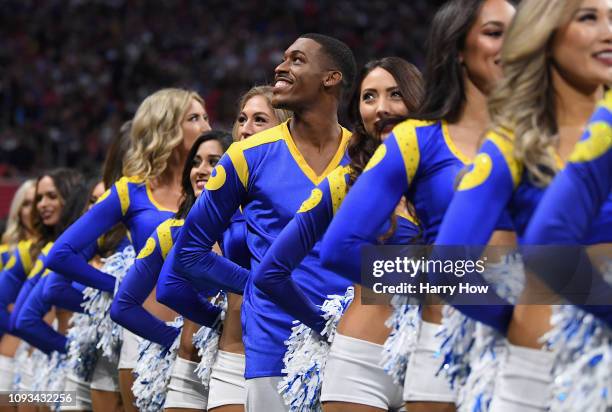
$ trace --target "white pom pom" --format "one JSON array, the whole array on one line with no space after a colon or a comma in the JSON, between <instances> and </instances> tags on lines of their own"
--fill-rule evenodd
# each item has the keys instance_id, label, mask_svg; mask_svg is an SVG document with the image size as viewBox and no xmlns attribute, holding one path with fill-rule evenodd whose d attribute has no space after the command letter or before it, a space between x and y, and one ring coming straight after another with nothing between
<instances>
[{"instance_id":1,"label":"white pom pom","mask_svg":"<svg viewBox=\"0 0 612 412\"><path fill-rule=\"evenodd\" d=\"M221 312L217 321L211 328L203 326L194 334L193 339L194 347L198 349L198 354L201 360L195 370L196 375L200 378L205 388L208 388L213 365L216 360L220 335L220 327L224 319L227 308L227 297L222 291L210 302L221 307Z\"/></svg>"},{"instance_id":2,"label":"white pom pom","mask_svg":"<svg viewBox=\"0 0 612 412\"><path fill-rule=\"evenodd\" d=\"M173 343L171 347L167 349L160 345L144 339L140 339L139 352L140 354L133 372L135 379L132 390L136 400L136 405L141 412L156 412L162 410L165 400L167 391L167 387L171 377L172 367L177 355L180 342L180 333ZM178 317L174 322L170 323L170 325L178 328L182 327L183 321L182 317Z\"/></svg>"},{"instance_id":3,"label":"white pom pom","mask_svg":"<svg viewBox=\"0 0 612 412\"><path fill-rule=\"evenodd\" d=\"M553 307L552 328L544 337L547 344L556 354L555 363L553 370L554 380L551 410L562 412L581 410L588 404L589 411L602 412L609 411L612 405L612 331L607 325L591 315L572 305L558 305Z\"/></svg>"},{"instance_id":4,"label":"white pom pom","mask_svg":"<svg viewBox=\"0 0 612 412\"><path fill-rule=\"evenodd\" d=\"M420 307L416 301L412 302L408 297L400 295L395 295L390 302L393 307L393 313L384 324L391 329L390 334L383 346L383 351L380 364L383 368L393 379L394 383L403 386L405 377L406 369L411 355L416 345L421 321Z\"/></svg>"},{"instance_id":5,"label":"white pom pom","mask_svg":"<svg viewBox=\"0 0 612 412\"><path fill-rule=\"evenodd\" d=\"M109 313L113 298L111 294L87 286L84 290L85 301L83 305L85 312L88 316L87 321L78 319L79 331L69 332L69 353L71 353L71 366L81 377L85 374L90 376L93 371L88 369L91 365L88 363L95 349L100 349L102 356L106 357L113 363L117 363L121 347L122 333L122 328L110 319ZM115 293L121 281L133 264L135 257L134 249L131 245L105 259L101 271L116 277ZM83 361L79 365L78 353L83 353ZM74 345L71 340L75 340Z\"/></svg>"},{"instance_id":6,"label":"white pom pom","mask_svg":"<svg viewBox=\"0 0 612 412\"><path fill-rule=\"evenodd\" d=\"M485 412L489 410L489 406L492 399L495 386L495 380L499 369L500 363L507 349L507 344L505 338L495 330L483 324L477 323L475 330L475 338L474 345L469 354L469 358L470 372L465 381L464 385L459 388L457 402L457 410L460 412Z\"/></svg>"},{"instance_id":7,"label":"white pom pom","mask_svg":"<svg viewBox=\"0 0 612 412\"><path fill-rule=\"evenodd\" d=\"M292 412L320 411L320 395L324 369L331 343L335 335L337 325L342 315L351 302L354 296L354 287L349 287L344 296L336 295L329 295L327 300L323 303L321 307L326 323L321 335L295 320L295 325L292 329L292 334L285 342L287 349L283 361L285 366L282 372L286 374L279 384L278 388L286 404L290 406Z\"/></svg>"}]
</instances>

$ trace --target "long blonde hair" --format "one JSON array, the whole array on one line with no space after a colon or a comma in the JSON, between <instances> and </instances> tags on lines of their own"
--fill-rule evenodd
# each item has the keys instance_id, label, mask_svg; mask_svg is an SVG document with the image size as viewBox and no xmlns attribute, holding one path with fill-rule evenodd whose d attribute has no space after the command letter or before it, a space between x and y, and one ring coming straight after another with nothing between
<instances>
[{"instance_id":1,"label":"long blonde hair","mask_svg":"<svg viewBox=\"0 0 612 412\"><path fill-rule=\"evenodd\" d=\"M21 212L27 191L35 188L36 181L33 179L29 179L22 183L15 193L12 199L7 220L6 228L2 236L2 243L10 246L11 247L15 247L18 242L26 239L28 235L26 227L21 218ZM34 208L34 200L32 206Z\"/></svg>"},{"instance_id":2,"label":"long blonde hair","mask_svg":"<svg viewBox=\"0 0 612 412\"><path fill-rule=\"evenodd\" d=\"M558 169L553 150L557 141L558 125L555 112L555 95L551 75L551 48L553 37L557 29L568 23L580 6L582 0L524 0L520 5L506 36L502 51L502 62L504 69L504 77L491 95L488 104L493 128L505 135L507 130L512 130L515 136L514 146L515 156L525 167L533 183L539 186L546 186L552 179Z\"/></svg>"},{"instance_id":3,"label":"long blonde hair","mask_svg":"<svg viewBox=\"0 0 612 412\"><path fill-rule=\"evenodd\" d=\"M130 133L131 145L125 156L123 164L123 175L128 176L137 176L145 180L159 177L165 171L168 160L175 148L181 144L183 138L181 126L181 122L193 99L199 102L204 106L204 100L197 92L181 89L170 88L160 90L147 97L140 105L133 119Z\"/></svg>"},{"instance_id":4,"label":"long blonde hair","mask_svg":"<svg viewBox=\"0 0 612 412\"><path fill-rule=\"evenodd\" d=\"M271 103L272 97L272 87L266 85L262 86L254 86L240 97L238 113L232 129L232 136L234 141L238 141L240 138L238 135L238 129L239 125L238 120L241 112L248 101L255 96L263 96L266 100L268 104L272 109L276 117L280 123L284 122L292 116L292 112L282 109L273 108Z\"/></svg>"}]
</instances>

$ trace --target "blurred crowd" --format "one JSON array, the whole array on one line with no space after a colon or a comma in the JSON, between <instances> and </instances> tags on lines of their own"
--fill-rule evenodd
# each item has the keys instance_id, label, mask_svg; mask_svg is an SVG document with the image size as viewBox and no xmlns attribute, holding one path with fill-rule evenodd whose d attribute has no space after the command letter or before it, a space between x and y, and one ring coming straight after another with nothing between
<instances>
[{"instance_id":1,"label":"blurred crowd","mask_svg":"<svg viewBox=\"0 0 612 412\"><path fill-rule=\"evenodd\" d=\"M142 99L153 91L166 86L188 87L197 90L205 97L214 128L230 125L233 120L239 95L253 85L271 82L274 68L280 60L282 51L302 32L320 32L335 36L352 46L359 64L376 57L398 55L422 67L426 33L432 14L442 1L430 0L288 0L284 2L269 0L2 0L0 9L0 177L18 177L31 175L42 169L58 166L77 167L87 172L97 169L110 139L124 120L129 119Z\"/></svg>"}]
</instances>

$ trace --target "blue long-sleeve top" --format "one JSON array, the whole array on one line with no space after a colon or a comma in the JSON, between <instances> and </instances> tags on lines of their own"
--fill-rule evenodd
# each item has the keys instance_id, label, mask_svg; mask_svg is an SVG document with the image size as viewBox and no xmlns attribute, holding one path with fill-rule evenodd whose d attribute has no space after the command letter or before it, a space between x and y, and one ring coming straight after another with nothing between
<instances>
[{"instance_id":1,"label":"blue long-sleeve top","mask_svg":"<svg viewBox=\"0 0 612 412\"><path fill-rule=\"evenodd\" d=\"M30 252L31 241L20 241L7 262L2 272L0 272L0 332L5 332L10 330L10 313L7 306L14 303L24 282L32 268L33 264Z\"/></svg>"},{"instance_id":2,"label":"blue long-sleeve top","mask_svg":"<svg viewBox=\"0 0 612 412\"><path fill-rule=\"evenodd\" d=\"M85 309L81 305L84 301L83 289L84 289L83 285L74 282L62 275L55 272L51 272L46 277L43 290L43 299L48 303L74 312L83 313Z\"/></svg>"},{"instance_id":3,"label":"blue long-sleeve top","mask_svg":"<svg viewBox=\"0 0 612 412\"><path fill-rule=\"evenodd\" d=\"M9 332L20 337L19 331L16 330L16 322L19 316L19 314L29 295L32 290L44 273L48 271L46 264L46 260L53 243L49 241L42 249L38 255L36 260L33 266L29 272L19 291L15 301L13 309L10 315L9 326Z\"/></svg>"},{"instance_id":4,"label":"blue long-sleeve top","mask_svg":"<svg viewBox=\"0 0 612 412\"><path fill-rule=\"evenodd\" d=\"M210 327L217 321L220 308L210 304L207 298L216 294L218 290L214 285L198 290L192 284L189 279L173 270L176 249L172 248L165 261L158 279L156 294L157 300L193 322ZM250 256L246 242L246 223L241 212L236 211L227 230L223 233L222 250L225 257L245 268L250 268Z\"/></svg>"},{"instance_id":5,"label":"blue long-sleeve top","mask_svg":"<svg viewBox=\"0 0 612 412\"><path fill-rule=\"evenodd\" d=\"M177 274L173 269L173 262L175 258L176 249L172 247L162 267L157 284L156 297L159 302L167 306L186 318L202 326L213 327L217 324L222 309L218 306L214 305L209 302L208 298L217 294L220 290L213 286L206 288L197 288L184 276Z\"/></svg>"},{"instance_id":6,"label":"blue long-sleeve top","mask_svg":"<svg viewBox=\"0 0 612 412\"><path fill-rule=\"evenodd\" d=\"M456 147L450 137L446 121L423 121L410 119L397 125L391 134L377 150L363 172L349 192L323 238L322 259L325 266L339 273L357 280L360 274L361 250L362 245L377 244L377 233L391 214L403 195L414 206L422 232L422 244L433 244L441 228L442 221L455 193L454 187L458 173L471 163ZM493 220L493 227L502 230L513 230L508 217L499 213ZM508 319L513 309L500 300L500 305L496 310L501 311L504 319ZM476 314L485 312L476 307ZM487 242L493 229L483 242Z\"/></svg>"},{"instance_id":7,"label":"blue long-sleeve top","mask_svg":"<svg viewBox=\"0 0 612 412\"><path fill-rule=\"evenodd\" d=\"M525 244L525 234L527 226L546 190L533 184L520 161L515 158L513 152L513 133L506 131L490 131L477 156L472 170L464 176L448 210L436 241L440 245L484 245L494 230L496 220L506 211L512 218L520 245ZM581 240L585 244L598 243L599 234L592 232L585 233ZM600 214L593 226L604 225L606 218ZM559 167L563 167L562 162L558 159Z\"/></svg>"},{"instance_id":8,"label":"blue long-sleeve top","mask_svg":"<svg viewBox=\"0 0 612 412\"><path fill-rule=\"evenodd\" d=\"M153 197L148 183L137 177L123 177L101 196L95 205L64 232L56 241L54 246L49 255L48 264L49 268L73 280L85 285L108 292L114 292L115 278L98 270L88 263L90 257L86 258L79 253L101 236L107 232L116 224L122 222L128 230L136 252L143 248L148 237L163 221L173 216L174 212L163 208L156 203Z\"/></svg>"},{"instance_id":9,"label":"blue long-sleeve top","mask_svg":"<svg viewBox=\"0 0 612 412\"><path fill-rule=\"evenodd\" d=\"M592 276L574 272L580 256L581 248L571 246L612 243L612 93L608 92L604 101L599 104L589 123L585 132L571 154L566 168L557 175L544 195L537 208L526 231L524 252L526 265L545 280L555 290L560 291L562 285L568 285L574 276L583 276L582 282L593 282L590 289L599 295L594 299L600 306L578 304L580 307L594 314L612 325L612 308L608 305L612 303L612 287L595 272ZM555 245L561 247L537 248L529 249L529 245ZM584 267L580 270L593 269ZM573 296L567 296L571 301Z\"/></svg>"},{"instance_id":10,"label":"blue long-sleeve top","mask_svg":"<svg viewBox=\"0 0 612 412\"><path fill-rule=\"evenodd\" d=\"M17 335L47 354L54 352L66 353L66 349L67 338L56 331L44 321L44 316L51 310L52 305L44 299L43 290L49 278L49 272L44 272L37 276L37 280L30 278L27 282L32 281L32 289L21 306L15 321L15 331Z\"/></svg>"},{"instance_id":11,"label":"blue long-sleeve top","mask_svg":"<svg viewBox=\"0 0 612 412\"><path fill-rule=\"evenodd\" d=\"M581 139L576 145L564 170L557 175L540 202L525 234L525 243L532 245L579 245L586 241L591 244L612 242L612 92L608 92L605 99L598 107L590 120L586 130Z\"/></svg>"},{"instance_id":12,"label":"blue long-sleeve top","mask_svg":"<svg viewBox=\"0 0 612 412\"><path fill-rule=\"evenodd\" d=\"M351 134L342 128L341 142L327 169L319 176L309 166L299 152L291 136L287 122L232 145L218 163L206 187L187 217L176 244L177 249L174 270L194 280L206 278L214 284L220 284L228 292L243 293L242 321L246 360L245 378L251 378L281 375L286 348L284 341L289 337L294 319L249 280L249 271L212 251L213 245L227 227L235 211L241 206L247 229L247 243L251 256L251 269L255 269L274 240L299 208L301 203L322 179L340 164ZM294 279L314 304L321 304L329 294L343 294L350 283L332 272L321 267L319 259L319 246L316 245L293 273Z\"/></svg>"},{"instance_id":13,"label":"blue long-sleeve top","mask_svg":"<svg viewBox=\"0 0 612 412\"><path fill-rule=\"evenodd\" d=\"M310 198L303 203L295 216L279 234L266 253L261 263L253 274L253 284L281 306L285 311L316 331L321 332L326 322L320 310L292 279L291 273L323 236L346 195L350 166L340 166L312 191ZM386 244L409 244L419 232L416 222L406 214L398 217L396 230L393 237L388 240ZM346 276L352 283L360 283L362 279ZM389 228L380 228L378 235L384 234ZM344 275L340 271L338 275Z\"/></svg>"},{"instance_id":14,"label":"blue long-sleeve top","mask_svg":"<svg viewBox=\"0 0 612 412\"><path fill-rule=\"evenodd\" d=\"M147 240L145 245L138 254L133 266L129 270L122 282L111 306L110 315L113 320L139 336L167 347L171 346L180 331L178 328L168 325L145 310L142 305L155 287L164 261L172 248L175 240L184 222L182 219L170 218L159 225Z\"/></svg>"}]
</instances>

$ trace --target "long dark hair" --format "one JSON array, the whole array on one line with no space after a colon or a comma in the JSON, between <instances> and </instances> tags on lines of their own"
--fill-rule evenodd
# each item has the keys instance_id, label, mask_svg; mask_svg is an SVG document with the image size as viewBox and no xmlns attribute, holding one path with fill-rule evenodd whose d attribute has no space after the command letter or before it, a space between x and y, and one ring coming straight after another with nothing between
<instances>
[{"instance_id":1,"label":"long dark hair","mask_svg":"<svg viewBox=\"0 0 612 412\"><path fill-rule=\"evenodd\" d=\"M52 226L44 225L38 211L37 205L39 201L38 192L36 193L35 202L32 213L32 226L36 235L32 245L31 252L33 258L36 258L46 243L53 241L69 226L80 216L88 200L88 196L83 196L83 193L87 193L86 183L83 178L82 174L75 170L64 168L58 168L45 173L38 177L36 184L36 191L38 188L38 182L44 177L51 177L59 195L62 209L58 223Z\"/></svg>"},{"instance_id":2,"label":"long dark hair","mask_svg":"<svg viewBox=\"0 0 612 412\"><path fill-rule=\"evenodd\" d=\"M355 89L348 106L348 115L354 130L352 137L347 149L350 160L351 171L347 189L351 187L357 178L362 172L374 152L381 142L378 138L371 136L366 132L359 109L361 97L361 85L366 76L376 68L382 68L391 74L397 83L404 103L411 114L419 107L423 94L423 86L421 74L417 68L402 58L396 57L386 57L381 59L368 62L363 68L359 74Z\"/></svg>"},{"instance_id":3,"label":"long dark hair","mask_svg":"<svg viewBox=\"0 0 612 412\"><path fill-rule=\"evenodd\" d=\"M102 179L105 189L110 189L116 181L122 177L122 171L123 159L131 144L130 135L132 120L123 123L119 131L114 137L109 147L104 163L102 173ZM102 240L99 245L99 255L105 257L115 252L117 248L126 236L127 230L123 224L119 223L113 227L110 231L103 235Z\"/></svg>"},{"instance_id":4,"label":"long dark hair","mask_svg":"<svg viewBox=\"0 0 612 412\"><path fill-rule=\"evenodd\" d=\"M444 119L450 122L456 121L461 114L465 101L465 89L462 64L460 60L460 52L464 50L466 38L478 15L485 0L451 0L442 6L436 13L432 22L426 46L427 54L424 74L425 92L423 102L417 113L409 117L425 120L437 120Z\"/></svg>"},{"instance_id":5,"label":"long dark hair","mask_svg":"<svg viewBox=\"0 0 612 412\"><path fill-rule=\"evenodd\" d=\"M196 139L188 154L184 165L181 182L182 188L182 198L181 203L175 216L178 219L184 219L195 202L196 198L191 182L190 175L195 157L200 146L206 141L215 140L221 144L224 152L226 151L232 141L232 136L229 132L217 130L212 130L201 135Z\"/></svg>"}]
</instances>

